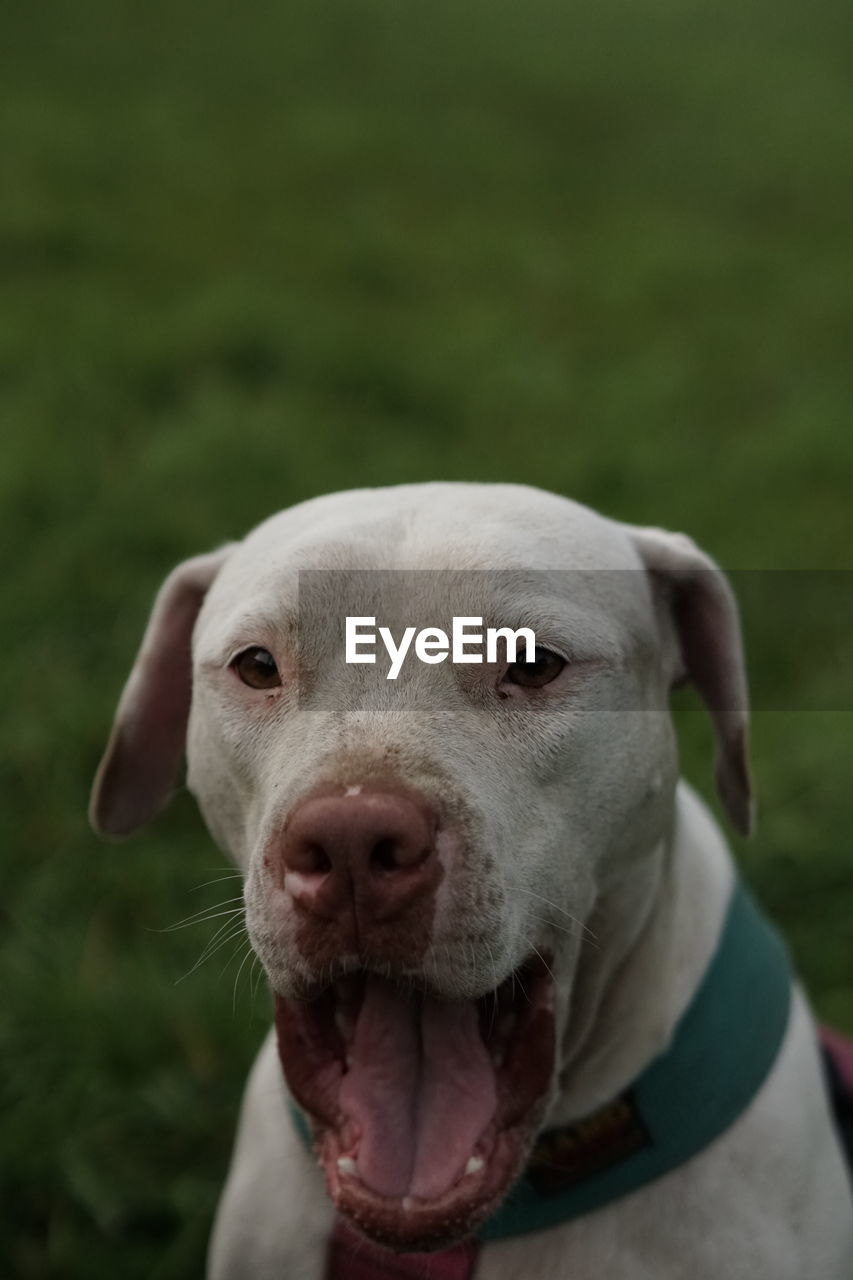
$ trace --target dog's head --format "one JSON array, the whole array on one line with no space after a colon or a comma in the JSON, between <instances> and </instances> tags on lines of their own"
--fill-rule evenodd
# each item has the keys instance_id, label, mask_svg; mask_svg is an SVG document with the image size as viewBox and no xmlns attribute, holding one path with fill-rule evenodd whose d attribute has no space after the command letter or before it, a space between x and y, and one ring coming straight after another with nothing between
<instances>
[{"instance_id":1,"label":"dog's head","mask_svg":"<svg viewBox=\"0 0 853 1280\"><path fill-rule=\"evenodd\" d=\"M684 536L620 525L570 501L523 487L437 484L333 495L284 511L238 543L176 567L159 593L95 783L92 822L103 834L125 835L152 817L169 799L186 745L189 785L215 838L244 871L247 929L275 992L281 1057L290 1088L312 1121L330 1192L341 1210L374 1237L400 1248L439 1247L473 1230L495 1208L517 1176L555 1095L588 922L598 901L621 876L651 874L670 833L678 768L667 694L685 676L695 682L714 719L719 793L736 827L749 827L745 682L736 607L722 573ZM480 663L436 661L429 635L392 681L382 648L374 665L343 660L347 616L373 617L399 641L406 626L451 629L453 617L483 618L483 626L534 629L536 658L509 662L503 642Z\"/></svg>"}]
</instances>

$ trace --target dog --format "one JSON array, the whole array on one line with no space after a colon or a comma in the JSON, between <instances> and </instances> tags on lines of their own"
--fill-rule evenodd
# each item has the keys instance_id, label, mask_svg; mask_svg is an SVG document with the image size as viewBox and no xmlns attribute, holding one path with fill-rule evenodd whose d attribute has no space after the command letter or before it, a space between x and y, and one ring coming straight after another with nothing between
<instances>
[{"instance_id":1,"label":"dog","mask_svg":"<svg viewBox=\"0 0 853 1280\"><path fill-rule=\"evenodd\" d=\"M178 565L159 592L92 791L91 821L102 835L123 837L153 818L170 799L186 750L188 783L214 839L243 872L246 926L275 996L276 1020L251 1073L208 1257L209 1280L322 1280L323 1276L474 1275L480 1280L684 1280L848 1280L853 1272L853 1198L828 1099L812 1012L776 938L745 895L719 825L680 775L668 693L684 679L693 682L714 723L716 785L727 820L742 834L752 826L744 657L736 602L721 569L685 535L622 524L565 498L524 486L435 483L326 495L280 512L238 542ZM344 661L346 618L404 626L472 618L536 632L533 661L410 661L392 683L382 665Z\"/></svg>"}]
</instances>

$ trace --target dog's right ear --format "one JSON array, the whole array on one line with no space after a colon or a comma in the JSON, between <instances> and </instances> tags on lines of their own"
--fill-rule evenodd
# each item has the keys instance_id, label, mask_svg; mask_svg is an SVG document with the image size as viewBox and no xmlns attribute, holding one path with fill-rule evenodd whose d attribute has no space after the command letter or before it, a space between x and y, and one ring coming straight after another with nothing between
<instances>
[{"instance_id":1,"label":"dog's right ear","mask_svg":"<svg viewBox=\"0 0 853 1280\"><path fill-rule=\"evenodd\" d=\"M184 561L169 574L157 595L138 655L119 701L110 738L95 777L89 809L90 823L99 834L113 838L128 835L161 812L174 788L184 750L192 689L191 641L195 622L207 592L228 556L233 543L213 552Z\"/></svg>"},{"instance_id":2,"label":"dog's right ear","mask_svg":"<svg viewBox=\"0 0 853 1280\"><path fill-rule=\"evenodd\" d=\"M695 685L711 716L716 736L716 779L719 796L736 831L748 835L753 824L753 807L747 748L748 704L746 671L738 607L734 594L721 568L687 536L659 529L626 526L654 585L676 637L683 673Z\"/></svg>"}]
</instances>

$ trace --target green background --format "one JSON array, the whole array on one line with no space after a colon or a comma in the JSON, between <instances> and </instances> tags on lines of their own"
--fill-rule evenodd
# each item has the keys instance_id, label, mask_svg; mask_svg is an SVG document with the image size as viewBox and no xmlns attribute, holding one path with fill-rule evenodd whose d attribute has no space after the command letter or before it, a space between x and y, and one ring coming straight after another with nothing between
<instances>
[{"instance_id":1,"label":"green background","mask_svg":"<svg viewBox=\"0 0 853 1280\"><path fill-rule=\"evenodd\" d=\"M155 588L175 560L223 541L294 500L342 487L434 478L522 480L567 493L621 518L685 529L730 569L848 570L851 566L853 334L853 32L849 0L595 0L595 5L467 0L262 3L93 0L5 6L0 54L0 391L4 554L0 846L2 850L0 1257L4 1277L197 1277L215 1198L225 1170L243 1076L269 1013L262 986L253 997L239 939L176 985L222 920L165 933L156 931L233 895L233 881L193 888L225 872L185 794L158 824L125 846L100 845L84 823L87 790ZM751 672L771 674L752 732L761 814L757 837L734 848L764 904L785 929L820 1014L853 1031L853 919L850 665L817 636L793 586L747 624ZM685 771L709 793L709 733L697 710L682 710Z\"/></svg>"}]
</instances>

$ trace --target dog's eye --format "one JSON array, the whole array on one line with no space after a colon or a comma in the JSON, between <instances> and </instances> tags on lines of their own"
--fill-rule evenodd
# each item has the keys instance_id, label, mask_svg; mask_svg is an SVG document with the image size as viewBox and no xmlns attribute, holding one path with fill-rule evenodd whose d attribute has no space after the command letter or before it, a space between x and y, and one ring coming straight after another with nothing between
<instances>
[{"instance_id":1,"label":"dog's eye","mask_svg":"<svg viewBox=\"0 0 853 1280\"><path fill-rule=\"evenodd\" d=\"M269 651L260 647L254 647L241 652L231 664L244 684L259 689L268 689L281 685L281 680L275 660Z\"/></svg>"},{"instance_id":2,"label":"dog's eye","mask_svg":"<svg viewBox=\"0 0 853 1280\"><path fill-rule=\"evenodd\" d=\"M516 661L507 668L506 678L509 682L520 686L532 688L542 687L552 682L560 673L566 665L565 660L557 654L542 647L536 646L534 662Z\"/></svg>"}]
</instances>

